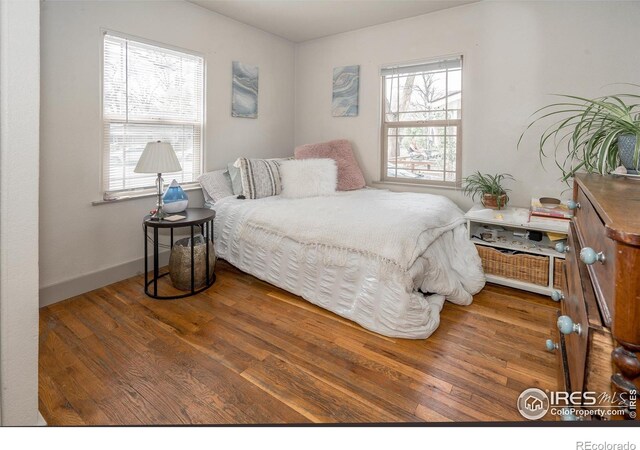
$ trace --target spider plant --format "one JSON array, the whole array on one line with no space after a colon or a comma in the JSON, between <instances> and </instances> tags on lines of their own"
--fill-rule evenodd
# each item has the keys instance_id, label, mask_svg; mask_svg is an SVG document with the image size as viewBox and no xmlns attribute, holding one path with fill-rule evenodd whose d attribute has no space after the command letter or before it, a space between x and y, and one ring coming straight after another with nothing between
<instances>
[{"instance_id":1,"label":"spider plant","mask_svg":"<svg viewBox=\"0 0 640 450\"><path fill-rule=\"evenodd\" d=\"M502 185L504 181L509 180L515 181L512 175L508 174L498 174L494 175L488 174L482 174L479 170L477 172L463 179L463 183L462 190L463 194L470 196L475 201L478 196L485 207L496 207L500 209L506 205L509 199L507 194L510 190L506 188Z\"/></svg>"},{"instance_id":2,"label":"spider plant","mask_svg":"<svg viewBox=\"0 0 640 450\"><path fill-rule=\"evenodd\" d=\"M565 100L543 107L534 113L535 118L522 133L518 142L518 148L526 131L537 123L551 118L555 120L541 135L539 143L540 159L547 157L548 148L552 147L556 164L562 172L562 181L566 181L580 171L605 175L615 170L622 163L628 169L638 170L640 159L640 104L634 102L640 99L640 95L628 94L618 94L591 99L569 95L557 95ZM622 151L619 147L625 141L630 143L631 147Z\"/></svg>"}]
</instances>

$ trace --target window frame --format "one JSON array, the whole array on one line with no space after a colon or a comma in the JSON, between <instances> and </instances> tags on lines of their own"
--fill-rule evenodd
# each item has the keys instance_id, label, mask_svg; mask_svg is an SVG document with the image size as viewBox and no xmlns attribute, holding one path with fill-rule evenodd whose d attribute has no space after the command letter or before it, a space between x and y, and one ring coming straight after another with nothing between
<instances>
[{"instance_id":1,"label":"window frame","mask_svg":"<svg viewBox=\"0 0 640 450\"><path fill-rule=\"evenodd\" d=\"M105 145L105 123L129 123L125 120L105 119L104 96L105 87L104 82L105 59L104 48L106 34L116 37L166 49L171 51L184 53L201 58L203 62L202 103L202 118L200 134L200 156L198 166L200 175L204 172L206 153L206 128L207 106L207 61L203 53L120 32L105 28L99 28L100 42L100 72L99 79L100 85L99 94L100 116L101 120L100 141L99 187L104 199L115 200L121 197L128 198L132 195L138 197L157 194L157 187L152 186L115 190L108 189L108 180L105 173L105 167L107 166L108 150ZM194 122L166 121L134 121L130 123L165 125L191 124ZM185 190L200 186L198 181L194 179L193 181L180 184Z\"/></svg>"},{"instance_id":2,"label":"window frame","mask_svg":"<svg viewBox=\"0 0 640 450\"><path fill-rule=\"evenodd\" d=\"M455 53L426 59L422 59L393 64L385 64L380 67L380 71L391 66L410 66L441 61L454 58L459 58L461 63L460 74L461 83L460 102L460 117L456 119L423 120L415 121L387 121L386 100L386 75L379 74L381 96L380 102L380 180L384 183L390 183L407 184L426 187L447 188L460 188L462 181L462 140L464 108L464 53ZM388 176L388 133L390 128L410 128L413 127L456 127L456 167L455 171L456 181L446 181L446 172L443 171L443 180L423 180L415 178L395 177Z\"/></svg>"}]
</instances>

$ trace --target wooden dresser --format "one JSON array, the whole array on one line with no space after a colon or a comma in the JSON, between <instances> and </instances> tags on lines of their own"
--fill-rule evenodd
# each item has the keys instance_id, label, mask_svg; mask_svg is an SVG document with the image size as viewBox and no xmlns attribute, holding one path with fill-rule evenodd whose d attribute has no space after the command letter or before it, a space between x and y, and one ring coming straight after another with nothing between
<instances>
[{"instance_id":1,"label":"wooden dresser","mask_svg":"<svg viewBox=\"0 0 640 450\"><path fill-rule=\"evenodd\" d=\"M621 395L618 399L624 403L626 419L636 418L637 407L628 392L640 391L640 181L618 176L583 175L576 176L574 187L574 201L570 202L575 214L570 227L567 244L558 246L558 250L566 252L565 279L562 293L556 293L556 297L562 297L561 315L558 319L559 345L548 342L550 349L557 347L561 378L565 390L575 392L593 391Z\"/></svg>"}]
</instances>

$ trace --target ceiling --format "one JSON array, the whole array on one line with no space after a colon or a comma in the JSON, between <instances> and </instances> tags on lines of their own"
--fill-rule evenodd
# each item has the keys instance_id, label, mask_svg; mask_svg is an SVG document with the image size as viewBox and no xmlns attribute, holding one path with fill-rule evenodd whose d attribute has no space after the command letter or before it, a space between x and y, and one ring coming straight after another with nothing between
<instances>
[{"instance_id":1,"label":"ceiling","mask_svg":"<svg viewBox=\"0 0 640 450\"><path fill-rule=\"evenodd\" d=\"M474 2L480 0L187 0L193 3L228 17L279 36L294 42L300 42L383 23L433 12Z\"/></svg>"}]
</instances>

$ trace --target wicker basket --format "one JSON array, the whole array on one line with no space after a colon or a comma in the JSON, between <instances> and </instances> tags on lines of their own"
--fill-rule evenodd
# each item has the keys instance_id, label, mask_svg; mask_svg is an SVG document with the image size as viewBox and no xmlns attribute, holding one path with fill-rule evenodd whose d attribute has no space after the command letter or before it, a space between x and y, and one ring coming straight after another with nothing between
<instances>
[{"instance_id":1,"label":"wicker basket","mask_svg":"<svg viewBox=\"0 0 640 450\"><path fill-rule=\"evenodd\" d=\"M191 249L190 238L183 238L175 242L171 251L169 263L169 276L174 287L181 290L191 290ZM201 234L193 238L195 242L194 249L194 288L198 289L206 285L206 246L204 237ZM211 280L213 275L216 258L213 244L209 243L209 276Z\"/></svg>"},{"instance_id":2,"label":"wicker basket","mask_svg":"<svg viewBox=\"0 0 640 450\"><path fill-rule=\"evenodd\" d=\"M554 288L558 289L562 289L564 282L564 269L565 260L556 258L554 261Z\"/></svg>"},{"instance_id":3,"label":"wicker basket","mask_svg":"<svg viewBox=\"0 0 640 450\"><path fill-rule=\"evenodd\" d=\"M545 256L539 256L522 253L514 254L503 253L491 247L475 245L481 258L485 273L511 279L543 286L547 286L549 282L549 258Z\"/></svg>"}]
</instances>

